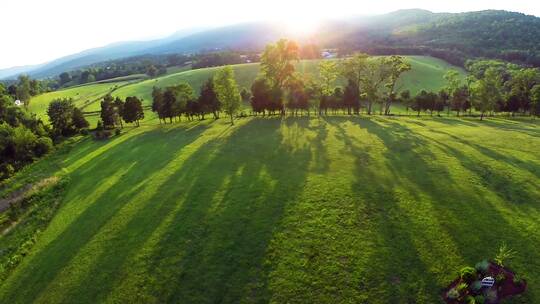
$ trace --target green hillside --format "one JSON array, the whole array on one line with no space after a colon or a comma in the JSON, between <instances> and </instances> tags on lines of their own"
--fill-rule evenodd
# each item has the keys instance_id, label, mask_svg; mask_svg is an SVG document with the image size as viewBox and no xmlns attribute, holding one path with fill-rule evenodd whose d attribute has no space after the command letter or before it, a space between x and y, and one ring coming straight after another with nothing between
<instances>
[{"instance_id":1,"label":"green hillside","mask_svg":"<svg viewBox=\"0 0 540 304\"><path fill-rule=\"evenodd\" d=\"M151 91L153 86L163 87L175 85L181 82L187 82L194 88L197 94L202 83L212 76L218 68L207 68L203 69L190 70L168 75L154 79L128 83L124 82L112 84L93 84L45 94L32 98L30 109L40 117L44 116L47 104L56 97L74 97L78 106L85 105L84 111L96 111L100 109L99 97L109 93L116 84L119 88L112 91L112 95L124 98L130 96L137 96L144 99L145 104L151 104ZM422 89L437 90L445 86L443 75L449 68L456 68L445 62L436 58L419 56L407 56L408 60L412 65L412 70L404 75L400 81L399 86L404 89L409 89L414 94ZM252 82L257 76L259 69L259 64L243 64L233 66L235 70L235 75L240 86L250 88ZM297 72L313 74L317 73L318 60L300 61L297 66ZM88 104L84 103L89 100Z\"/></svg>"},{"instance_id":2,"label":"green hillside","mask_svg":"<svg viewBox=\"0 0 540 304\"><path fill-rule=\"evenodd\" d=\"M59 211L23 261L0 287L1 303L218 303L440 303L440 290L455 278L457 269L494 256L503 241L518 253L509 265L528 279L529 288L526 294L511 303L540 303L540 253L537 248L540 241L540 134L539 123L530 120L514 121L493 118L483 122L471 119L445 118L327 117L289 118L245 118L232 127L223 120L132 128L108 141L95 141L87 136L71 147L33 165L18 177L58 175L68 182ZM0 247L7 248L6 238L0 235Z\"/></svg>"}]
</instances>

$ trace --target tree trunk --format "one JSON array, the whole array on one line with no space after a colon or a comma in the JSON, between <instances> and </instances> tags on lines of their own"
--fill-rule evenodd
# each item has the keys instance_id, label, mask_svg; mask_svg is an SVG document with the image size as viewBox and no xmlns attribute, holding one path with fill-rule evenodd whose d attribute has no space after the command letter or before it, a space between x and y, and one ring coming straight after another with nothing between
<instances>
[{"instance_id":1,"label":"tree trunk","mask_svg":"<svg viewBox=\"0 0 540 304\"><path fill-rule=\"evenodd\" d=\"M234 125L233 116L232 112L230 115L231 125Z\"/></svg>"}]
</instances>

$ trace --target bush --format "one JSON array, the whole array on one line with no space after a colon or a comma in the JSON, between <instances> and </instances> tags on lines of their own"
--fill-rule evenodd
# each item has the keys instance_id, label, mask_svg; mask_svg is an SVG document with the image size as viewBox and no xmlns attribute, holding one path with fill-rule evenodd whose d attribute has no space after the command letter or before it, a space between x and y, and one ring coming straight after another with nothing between
<instances>
[{"instance_id":1,"label":"bush","mask_svg":"<svg viewBox=\"0 0 540 304\"><path fill-rule=\"evenodd\" d=\"M468 284L466 283L461 283L459 284L455 287L459 293L461 293L467 289L468 288Z\"/></svg>"},{"instance_id":2,"label":"bush","mask_svg":"<svg viewBox=\"0 0 540 304\"><path fill-rule=\"evenodd\" d=\"M476 295L478 296L475 296L475 303L478 304L483 304L485 303L485 299L484 296L480 295Z\"/></svg>"},{"instance_id":3,"label":"bush","mask_svg":"<svg viewBox=\"0 0 540 304\"><path fill-rule=\"evenodd\" d=\"M488 272L489 268L489 262L487 260L483 260L475 265L475 269L480 273L485 274Z\"/></svg>"},{"instance_id":4,"label":"bush","mask_svg":"<svg viewBox=\"0 0 540 304\"><path fill-rule=\"evenodd\" d=\"M473 296L467 296L465 299L465 303L470 304L476 304L476 300L475 299Z\"/></svg>"},{"instance_id":5,"label":"bush","mask_svg":"<svg viewBox=\"0 0 540 304\"><path fill-rule=\"evenodd\" d=\"M94 133L95 139L102 140L107 139L111 136L111 132L106 130L100 130L102 131L97 131Z\"/></svg>"},{"instance_id":6,"label":"bush","mask_svg":"<svg viewBox=\"0 0 540 304\"><path fill-rule=\"evenodd\" d=\"M516 252L509 248L506 243L503 243L499 249L499 250L495 258L495 262L499 265L503 267L504 267L507 261L511 259L515 256Z\"/></svg>"},{"instance_id":7,"label":"bush","mask_svg":"<svg viewBox=\"0 0 540 304\"><path fill-rule=\"evenodd\" d=\"M80 134L85 136L90 134L88 133L90 133L88 129L84 128L86 129L81 129L80 133L82 133Z\"/></svg>"},{"instance_id":8,"label":"bush","mask_svg":"<svg viewBox=\"0 0 540 304\"><path fill-rule=\"evenodd\" d=\"M477 276L476 270L474 268L470 267L465 267L460 270L460 278L464 281L468 283L469 283L475 280Z\"/></svg>"},{"instance_id":9,"label":"bush","mask_svg":"<svg viewBox=\"0 0 540 304\"><path fill-rule=\"evenodd\" d=\"M489 302L496 302L498 298L497 296L497 292L498 291L491 289L487 291L485 295L485 299Z\"/></svg>"},{"instance_id":10,"label":"bush","mask_svg":"<svg viewBox=\"0 0 540 304\"><path fill-rule=\"evenodd\" d=\"M14 174L15 170L15 168L10 164L6 163L2 163L1 165L0 163L0 180L6 179L10 177Z\"/></svg>"},{"instance_id":11,"label":"bush","mask_svg":"<svg viewBox=\"0 0 540 304\"><path fill-rule=\"evenodd\" d=\"M453 288L449 290L447 294L448 299L454 300L459 298L460 294L458 290L455 288Z\"/></svg>"},{"instance_id":12,"label":"bush","mask_svg":"<svg viewBox=\"0 0 540 304\"><path fill-rule=\"evenodd\" d=\"M43 156L44 155L51 151L53 144L52 140L48 137L41 137L36 140L36 141L34 145L34 152L37 157Z\"/></svg>"},{"instance_id":13,"label":"bush","mask_svg":"<svg viewBox=\"0 0 540 304\"><path fill-rule=\"evenodd\" d=\"M476 292L476 293L480 292L482 288L481 281L477 281L479 280L475 281L470 285L472 291Z\"/></svg>"},{"instance_id":14,"label":"bush","mask_svg":"<svg viewBox=\"0 0 540 304\"><path fill-rule=\"evenodd\" d=\"M115 135L117 136L121 134L121 130L119 129L115 129Z\"/></svg>"}]
</instances>

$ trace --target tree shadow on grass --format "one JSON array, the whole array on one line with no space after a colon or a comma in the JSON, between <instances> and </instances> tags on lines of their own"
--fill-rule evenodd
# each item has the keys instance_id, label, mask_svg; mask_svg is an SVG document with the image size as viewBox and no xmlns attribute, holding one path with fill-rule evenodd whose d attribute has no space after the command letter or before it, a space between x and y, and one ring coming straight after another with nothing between
<instances>
[{"instance_id":1,"label":"tree shadow on grass","mask_svg":"<svg viewBox=\"0 0 540 304\"><path fill-rule=\"evenodd\" d=\"M47 291L49 285L56 277L71 261L76 255L103 227L117 212L144 188L145 179L149 172L153 172L165 167L179 148L194 140L206 129L203 125L186 131L180 131L167 141L155 131L145 133L127 140L121 144L115 146L86 163L71 175L69 193L64 200L74 204L88 197L91 202L87 208L62 232L41 250L29 257L24 269L20 269L17 276L11 278L10 293L2 296L9 302L32 302L43 292ZM104 191L96 197L95 189L104 186ZM99 286L95 284L84 285L81 289ZM137 153L137 149L143 149L146 153ZM76 300L85 302L84 298ZM99 270L106 272L106 268ZM31 285L33 288L24 288Z\"/></svg>"},{"instance_id":2,"label":"tree shadow on grass","mask_svg":"<svg viewBox=\"0 0 540 304\"><path fill-rule=\"evenodd\" d=\"M439 223L446 231L445 235L451 238L451 243L456 246L457 252L449 251L448 254L458 254L471 265L482 259L491 257L503 240L518 250L526 259L516 264L525 271L524 261L538 260L540 257L530 241L521 241L527 232L514 228L495 206L493 202L482 196L481 189L465 185L466 181L452 179L446 167L437 163L432 152L425 147L443 143L423 138L401 124L364 120L358 122L371 133L379 137L388 149L385 155L387 166L393 173L394 179L376 181L375 175L369 176L364 172L370 168L358 167L358 189L364 182L375 181L379 189L373 193L380 193L366 200L373 204L370 208L377 210L382 205L387 207L382 214L391 214L397 207L389 194L383 195L386 185L391 185L392 181L397 182L410 193L420 192L428 196L430 204ZM404 256L414 256L406 253L412 250L405 247L409 242L406 233L400 228L414 227L402 216L393 220L401 224L387 224L399 226L391 233L386 233L390 228L381 229L384 235L400 235L398 242L390 237L390 260L399 260ZM458 160L464 168L474 175L481 174L481 170L472 158L445 145L447 154ZM421 263L400 260L412 267L406 270L409 275L414 274L421 278L426 269ZM425 231L417 230L412 238L420 236L423 242L438 236L430 234L427 225ZM432 294L443 286L430 279L425 281ZM443 265L442 267L448 273L444 276L451 280L456 270ZM488 187L488 191L500 194L497 189ZM447 256L440 255L440 260L443 264ZM530 274L539 273L540 269L534 268ZM408 149L397 149L404 146ZM379 258L386 254L378 254ZM416 143L411 147L411 141ZM399 182L400 179L407 182ZM391 188L385 191L391 192Z\"/></svg>"},{"instance_id":3,"label":"tree shadow on grass","mask_svg":"<svg viewBox=\"0 0 540 304\"><path fill-rule=\"evenodd\" d=\"M201 147L182 170L173 175L158 192L164 194L163 200L176 199L181 203L169 226L149 257L147 273L138 285L144 286L153 302L215 303L236 303L240 301L268 301L270 296L267 287L268 266L265 262L267 247L281 220L284 210L295 198L303 188L311 155L308 147L291 147L281 132L279 120L254 119L236 128L230 136ZM170 191L175 185L183 184L178 191Z\"/></svg>"},{"instance_id":4,"label":"tree shadow on grass","mask_svg":"<svg viewBox=\"0 0 540 304\"><path fill-rule=\"evenodd\" d=\"M361 286L371 298L375 296L383 303L431 303L439 301L439 291L454 278L456 269L462 261L472 265L481 259L490 258L503 240L524 254L527 258L519 263L540 258L529 241L519 242L524 232L510 225L500 212L475 189L465 191L467 187L461 180L454 180L445 166L438 163L437 156L432 152L433 142L420 136L405 126L385 119L333 118L337 123L350 122L374 135L384 143L383 166L356 160L356 179L351 186L363 206L359 218L375 231L370 266L363 274L365 283ZM421 211L427 210L431 215L419 213L411 206L415 201ZM349 145L352 150L361 149L361 145ZM449 154L460 160L467 156ZM440 238L445 239L446 246L439 242ZM409 203L407 197L411 197L414 201ZM531 270L532 275L539 270ZM341 138L348 138L346 133Z\"/></svg>"}]
</instances>

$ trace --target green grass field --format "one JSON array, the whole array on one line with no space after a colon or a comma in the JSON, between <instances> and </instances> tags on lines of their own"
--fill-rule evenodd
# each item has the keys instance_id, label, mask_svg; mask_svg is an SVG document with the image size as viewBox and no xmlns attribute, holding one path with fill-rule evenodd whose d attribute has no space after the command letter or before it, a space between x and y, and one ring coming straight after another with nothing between
<instances>
[{"instance_id":1,"label":"green grass field","mask_svg":"<svg viewBox=\"0 0 540 304\"><path fill-rule=\"evenodd\" d=\"M134 127L108 141L95 141L87 137L47 159L34 164L17 177L51 174L64 176L69 179L60 209L29 254L0 287L1 303L165 303L412 303L440 303L440 291L454 279L459 268L493 256L504 241L518 253L509 267L528 278L528 292L508 303L540 303L540 153L539 122L492 119L482 122L472 119L432 118L338 117L321 118L245 118L232 127L223 120Z\"/></svg>"},{"instance_id":2,"label":"green grass field","mask_svg":"<svg viewBox=\"0 0 540 304\"><path fill-rule=\"evenodd\" d=\"M30 110L46 120L46 109L49 102L58 97L71 97L75 99L76 105L80 107L84 106L84 111L98 111L100 107L99 98L110 92L115 96L123 98L130 96L136 96L143 99L146 105L151 104L151 91L154 86L163 87L175 85L181 82L187 82L192 86L197 94L203 83L215 73L219 68L209 68L185 71L185 67L177 69L179 72L157 78L140 81L98 84L87 85L44 94L33 98L30 103ZM421 56L407 56L408 61L412 64L412 70L404 75L397 86L402 89L408 89L414 94L423 89L432 90L438 90L446 85L443 76L448 69L454 68L460 70L465 76L464 71L436 58ZM233 66L238 84L242 87L250 88L259 71L259 64L242 64ZM319 72L317 67L319 60L300 61L297 65L297 71L300 73L315 74ZM147 117L154 117L151 113L147 113ZM94 116L89 120L94 124ZM111 91L116 84L118 89Z\"/></svg>"}]
</instances>

